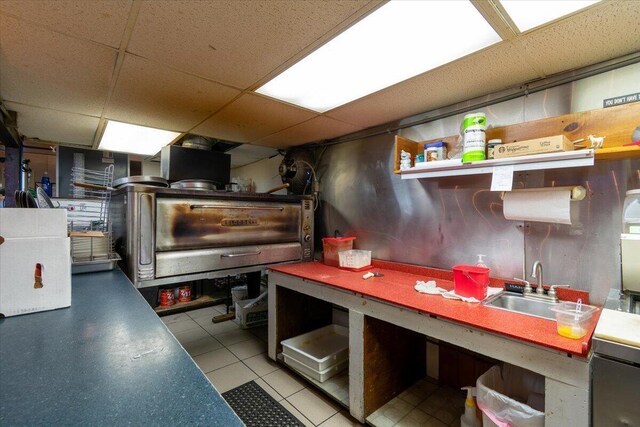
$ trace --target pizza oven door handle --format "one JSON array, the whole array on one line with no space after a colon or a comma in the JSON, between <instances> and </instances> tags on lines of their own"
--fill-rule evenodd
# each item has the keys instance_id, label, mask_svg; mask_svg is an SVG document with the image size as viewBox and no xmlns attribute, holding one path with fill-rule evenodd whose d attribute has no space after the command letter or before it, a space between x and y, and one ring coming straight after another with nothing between
<instances>
[{"instance_id":1,"label":"pizza oven door handle","mask_svg":"<svg viewBox=\"0 0 640 427\"><path fill-rule=\"evenodd\" d=\"M231 258L247 256L251 256L260 255L261 253L261 251L254 251L256 252L251 252L232 254L220 254L221 258Z\"/></svg>"},{"instance_id":2,"label":"pizza oven door handle","mask_svg":"<svg viewBox=\"0 0 640 427\"><path fill-rule=\"evenodd\" d=\"M190 210L199 209L229 209L252 210L272 210L283 211L285 207L278 207L256 206L239 206L217 205L190 205Z\"/></svg>"}]
</instances>

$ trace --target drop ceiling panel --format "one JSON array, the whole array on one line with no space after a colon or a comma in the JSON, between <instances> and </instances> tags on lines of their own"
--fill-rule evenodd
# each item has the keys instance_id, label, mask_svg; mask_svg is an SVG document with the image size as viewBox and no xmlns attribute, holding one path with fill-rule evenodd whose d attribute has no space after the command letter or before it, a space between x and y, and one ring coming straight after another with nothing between
<instances>
[{"instance_id":1,"label":"drop ceiling panel","mask_svg":"<svg viewBox=\"0 0 640 427\"><path fill-rule=\"evenodd\" d=\"M367 0L345 1L306 1L294 0L276 1L230 0L206 2L190 1L144 1L128 47L129 52L168 64L178 69L189 71L210 79L244 89L261 79L346 20L356 20L359 9L371 2Z\"/></svg>"},{"instance_id":2,"label":"drop ceiling panel","mask_svg":"<svg viewBox=\"0 0 640 427\"><path fill-rule=\"evenodd\" d=\"M89 115L100 115L106 99L117 53L115 50L89 41L83 41L29 24L4 15L0 21L0 37L2 49L0 51L0 97L5 100L18 102L24 104Z\"/></svg>"},{"instance_id":3,"label":"drop ceiling panel","mask_svg":"<svg viewBox=\"0 0 640 427\"><path fill-rule=\"evenodd\" d=\"M309 142L313 142L325 139L329 139L361 130L362 128L327 117L323 116L318 116L306 122L297 125L280 132L257 141L255 144L269 147L280 148L285 148L303 144Z\"/></svg>"},{"instance_id":4,"label":"drop ceiling panel","mask_svg":"<svg viewBox=\"0 0 640 427\"><path fill-rule=\"evenodd\" d=\"M259 160L265 159L278 154L278 151L272 148L247 144L243 144L225 152L231 155L231 166L232 168L246 165Z\"/></svg>"},{"instance_id":5,"label":"drop ceiling panel","mask_svg":"<svg viewBox=\"0 0 640 427\"><path fill-rule=\"evenodd\" d=\"M562 20L558 22L524 34L519 41L522 47L522 51L538 69L542 70L548 76L562 71L585 66L625 55L640 50L640 1L625 1L607 2L574 15L571 19Z\"/></svg>"},{"instance_id":6,"label":"drop ceiling panel","mask_svg":"<svg viewBox=\"0 0 640 427\"><path fill-rule=\"evenodd\" d=\"M222 110L193 130L193 133L238 142L250 142L267 136L299 123L306 121L317 115L316 113L301 109L275 100L248 93L243 95Z\"/></svg>"},{"instance_id":7,"label":"drop ceiling panel","mask_svg":"<svg viewBox=\"0 0 640 427\"><path fill-rule=\"evenodd\" d=\"M503 42L427 73L401 83L379 92L326 113L327 116L358 125L365 128L400 119L493 92L501 90L538 77L537 72L524 61L516 48L509 42Z\"/></svg>"},{"instance_id":8,"label":"drop ceiling panel","mask_svg":"<svg viewBox=\"0 0 640 427\"><path fill-rule=\"evenodd\" d=\"M85 0L28 1L22 0L1 0L0 5L0 12L13 15L31 23L70 35L115 47L119 47L127 22L132 0L89 1Z\"/></svg>"},{"instance_id":9,"label":"drop ceiling panel","mask_svg":"<svg viewBox=\"0 0 640 427\"><path fill-rule=\"evenodd\" d=\"M78 114L62 112L54 110L28 106L10 102L5 102L6 109L17 112L17 122L18 128L21 134L29 138L38 138L44 141L59 142L65 144L70 144L91 146L98 124L100 118Z\"/></svg>"},{"instance_id":10,"label":"drop ceiling panel","mask_svg":"<svg viewBox=\"0 0 640 427\"><path fill-rule=\"evenodd\" d=\"M105 113L107 118L130 123L176 131L185 132L195 126L235 97L239 95L240 91L165 67L145 59L127 54L124 61L114 92Z\"/></svg>"}]
</instances>

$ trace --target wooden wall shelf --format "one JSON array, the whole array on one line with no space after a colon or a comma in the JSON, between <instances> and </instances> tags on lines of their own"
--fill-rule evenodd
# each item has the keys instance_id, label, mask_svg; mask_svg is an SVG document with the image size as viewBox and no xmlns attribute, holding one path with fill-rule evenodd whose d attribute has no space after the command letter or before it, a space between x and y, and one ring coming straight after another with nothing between
<instances>
[{"instance_id":1,"label":"wooden wall shelf","mask_svg":"<svg viewBox=\"0 0 640 427\"><path fill-rule=\"evenodd\" d=\"M628 158L636 157L640 157L640 145L633 145L635 146L612 147L595 150L595 156L596 160L612 160Z\"/></svg>"},{"instance_id":2,"label":"wooden wall shelf","mask_svg":"<svg viewBox=\"0 0 640 427\"><path fill-rule=\"evenodd\" d=\"M491 128L486 130L486 140L498 138L507 143L537 138L546 136L563 134L570 140L586 139L588 135L605 136L604 148L595 150L577 150L573 153L592 151L595 155L595 160L613 160L636 157L640 157L640 146L623 146L631 142L631 135L640 124L640 102L630 104L564 115L502 127ZM394 150L394 173L405 175L414 175L410 178L428 177L426 176L417 176L415 169L400 171L400 155L401 149L410 152L414 160L416 154L423 153L423 144L441 140L447 143L449 147L457 144L458 135L418 142L397 135ZM487 173L491 172L479 172L483 169L478 163L484 163L483 167L490 168L494 159L457 166L454 173L433 174L429 176L442 176L464 174ZM532 156L524 156L513 159L524 159ZM466 173L459 172L467 169L474 169ZM553 163L549 163L549 168L554 167ZM537 169L545 169L543 164Z\"/></svg>"}]
</instances>

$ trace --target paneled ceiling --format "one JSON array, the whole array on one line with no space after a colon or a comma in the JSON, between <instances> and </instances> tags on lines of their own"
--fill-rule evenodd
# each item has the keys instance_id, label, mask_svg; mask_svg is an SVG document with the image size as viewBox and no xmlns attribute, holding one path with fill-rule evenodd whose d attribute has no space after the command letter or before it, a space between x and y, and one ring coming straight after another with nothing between
<instances>
[{"instance_id":1,"label":"paneled ceiling","mask_svg":"<svg viewBox=\"0 0 640 427\"><path fill-rule=\"evenodd\" d=\"M18 132L31 139L96 148L104 121L110 119L243 143L237 148L235 166L274 154L275 149L330 139L563 72L640 51L640 0L606 0L569 16L521 34L501 12L496 0L471 0L504 41L483 50L330 111L321 114L255 94L255 89L384 3L379 0L222 0L211 1L119 0L90 1L82 0L0 0L0 99L6 109L18 112ZM403 58L388 58L401 66Z\"/></svg>"}]
</instances>

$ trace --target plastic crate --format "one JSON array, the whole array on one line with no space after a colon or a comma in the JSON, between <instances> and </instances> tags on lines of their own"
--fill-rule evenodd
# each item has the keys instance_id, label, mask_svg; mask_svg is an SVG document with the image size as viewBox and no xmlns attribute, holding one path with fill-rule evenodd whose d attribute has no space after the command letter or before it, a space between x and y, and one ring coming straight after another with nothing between
<instances>
[{"instance_id":1,"label":"plastic crate","mask_svg":"<svg viewBox=\"0 0 640 427\"><path fill-rule=\"evenodd\" d=\"M348 329L342 326L333 324L299 336L282 341L283 350L283 354L291 358L317 372L321 372L336 364L348 359Z\"/></svg>"},{"instance_id":2,"label":"plastic crate","mask_svg":"<svg viewBox=\"0 0 640 427\"><path fill-rule=\"evenodd\" d=\"M348 359L342 361L336 364L330 366L322 371L318 371L311 368L283 353L285 365L286 364L295 370L300 372L320 382L323 382L343 371L348 368Z\"/></svg>"}]
</instances>

